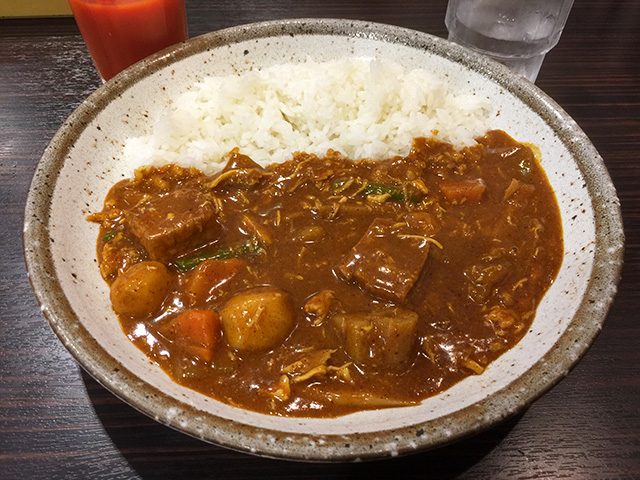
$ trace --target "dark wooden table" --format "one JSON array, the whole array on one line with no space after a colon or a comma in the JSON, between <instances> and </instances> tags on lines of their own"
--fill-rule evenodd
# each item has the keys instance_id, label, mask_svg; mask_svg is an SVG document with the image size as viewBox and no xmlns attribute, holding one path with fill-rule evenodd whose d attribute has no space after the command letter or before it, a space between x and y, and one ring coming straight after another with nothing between
<instances>
[{"instance_id":1,"label":"dark wooden table","mask_svg":"<svg viewBox=\"0 0 640 480\"><path fill-rule=\"evenodd\" d=\"M589 136L605 160L621 199L627 239L623 280L604 329L590 351L569 376L524 413L483 434L437 450L382 462L334 465L299 464L247 456L201 442L160 425L115 398L81 370L49 328L36 303L25 272L21 241L23 208L32 175L43 150L62 122L100 83L75 24L71 18L10 20L0 18L0 479L64 478L69 479L119 478L468 478L554 478L605 479L640 478L640 183L640 2L633 0L577 0L560 43L547 57L536 84L569 112ZM447 1L311 0L187 0L190 36L240 24L273 19L301 17L328 17L360 19L388 23L445 36L444 15Z\"/></svg>"}]
</instances>

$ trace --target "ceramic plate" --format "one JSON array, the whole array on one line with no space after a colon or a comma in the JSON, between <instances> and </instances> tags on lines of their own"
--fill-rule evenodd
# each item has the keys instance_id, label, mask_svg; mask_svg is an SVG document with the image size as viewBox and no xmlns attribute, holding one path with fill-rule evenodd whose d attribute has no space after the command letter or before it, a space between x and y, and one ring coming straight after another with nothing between
<instances>
[{"instance_id":1,"label":"ceramic plate","mask_svg":"<svg viewBox=\"0 0 640 480\"><path fill-rule=\"evenodd\" d=\"M355 21L300 19L241 26L201 36L138 63L98 89L64 123L47 148L36 170L26 207L24 230L25 255L30 278L43 312L63 344L90 374L121 399L162 423L203 440L245 452L291 459L322 461L352 460L395 456L441 445L487 428L520 411L559 381L585 352L601 328L617 287L623 252L623 237L618 199L602 159L576 123L548 96L504 67L436 37L396 27ZM565 236L564 261L557 279L543 300L530 331L518 345L494 362L483 375L469 377L449 390L412 407L363 412L332 419L283 418L255 413L225 405L173 383L163 372L132 345L124 335L109 305L108 288L99 273L96 258L97 226L84 220L88 214L99 210L110 185L133 174L131 167L120 160L124 139L148 133L163 110L190 85L207 75L232 73L311 58L318 61L344 57L391 59L407 67L425 67L455 87L465 88L490 98L496 108L487 128L503 129L520 141L537 144L542 152L542 164L558 197Z\"/></svg>"}]
</instances>

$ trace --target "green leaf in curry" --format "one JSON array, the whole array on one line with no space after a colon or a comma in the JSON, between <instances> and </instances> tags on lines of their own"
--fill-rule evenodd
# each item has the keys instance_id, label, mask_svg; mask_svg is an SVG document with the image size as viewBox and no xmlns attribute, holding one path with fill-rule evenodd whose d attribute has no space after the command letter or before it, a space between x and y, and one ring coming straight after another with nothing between
<instances>
[{"instance_id":1,"label":"green leaf in curry","mask_svg":"<svg viewBox=\"0 0 640 480\"><path fill-rule=\"evenodd\" d=\"M367 180L359 189L356 193L364 196L371 195L389 195L390 200L398 202L404 202L407 198L402 188L396 185L382 182ZM341 178L334 181L331 186L331 190L340 192L349 188L352 184L359 185L361 184L356 180L347 178ZM409 198L409 202L416 203L419 201L417 197L412 194Z\"/></svg>"},{"instance_id":2,"label":"green leaf in curry","mask_svg":"<svg viewBox=\"0 0 640 480\"><path fill-rule=\"evenodd\" d=\"M259 253L264 250L264 245L255 239L250 241L241 243L235 245L222 247L215 250L208 251L199 253L196 255L181 258L175 261L175 265L179 271L184 272L191 270L203 261L213 259L221 260L249 255Z\"/></svg>"},{"instance_id":3,"label":"green leaf in curry","mask_svg":"<svg viewBox=\"0 0 640 480\"><path fill-rule=\"evenodd\" d=\"M109 232L102 237L102 241L106 243L107 243L110 241L119 233L118 230L114 230Z\"/></svg>"}]
</instances>

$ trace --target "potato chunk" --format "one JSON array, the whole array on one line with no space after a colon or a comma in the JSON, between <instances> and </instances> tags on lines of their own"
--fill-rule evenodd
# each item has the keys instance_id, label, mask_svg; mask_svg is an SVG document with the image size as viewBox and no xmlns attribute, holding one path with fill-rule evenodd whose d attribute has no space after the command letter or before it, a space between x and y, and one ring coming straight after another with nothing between
<instances>
[{"instance_id":1,"label":"potato chunk","mask_svg":"<svg viewBox=\"0 0 640 480\"><path fill-rule=\"evenodd\" d=\"M127 316L149 316L153 314L160 308L171 288L172 276L166 267L161 263L153 261L145 261L133 265L118 276L111 286L110 297L113 309L117 314Z\"/></svg>"},{"instance_id":2,"label":"potato chunk","mask_svg":"<svg viewBox=\"0 0 640 480\"><path fill-rule=\"evenodd\" d=\"M294 312L291 300L287 293L275 287L259 287L236 295L228 301L220 313L223 331L229 345L233 348L240 351L253 351L266 350L275 346L286 338L294 326Z\"/></svg>"},{"instance_id":3,"label":"potato chunk","mask_svg":"<svg viewBox=\"0 0 640 480\"><path fill-rule=\"evenodd\" d=\"M418 314L410 311L398 308L391 308L378 311L336 315L333 321L344 341L344 348L353 361L366 368L371 368L375 370L399 370L409 365L413 359L415 349Z\"/></svg>"}]
</instances>

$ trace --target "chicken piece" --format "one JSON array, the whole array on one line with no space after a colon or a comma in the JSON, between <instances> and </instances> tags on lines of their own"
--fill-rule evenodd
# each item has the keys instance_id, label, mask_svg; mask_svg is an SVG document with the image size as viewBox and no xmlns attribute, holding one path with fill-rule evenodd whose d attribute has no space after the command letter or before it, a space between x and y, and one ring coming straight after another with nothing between
<instances>
[{"instance_id":1,"label":"chicken piece","mask_svg":"<svg viewBox=\"0 0 640 480\"><path fill-rule=\"evenodd\" d=\"M330 290L324 290L314 295L305 303L304 308L305 312L316 317L314 321L315 325L322 323L322 322L328 314L332 303L335 298L334 292Z\"/></svg>"}]
</instances>

